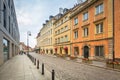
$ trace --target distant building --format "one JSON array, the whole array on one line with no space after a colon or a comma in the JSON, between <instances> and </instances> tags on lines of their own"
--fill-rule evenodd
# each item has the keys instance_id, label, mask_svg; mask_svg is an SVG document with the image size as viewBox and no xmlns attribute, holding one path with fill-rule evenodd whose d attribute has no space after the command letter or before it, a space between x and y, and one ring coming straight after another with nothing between
<instances>
[{"instance_id":1,"label":"distant building","mask_svg":"<svg viewBox=\"0 0 120 80\"><path fill-rule=\"evenodd\" d=\"M53 24L54 20L53 16L50 16L48 21L47 19L45 23L46 24L43 24L42 28L38 34L36 38L37 40L37 47L36 45L37 49L37 52L44 54L45 53L49 54L53 54L53 41L54 43L53 38Z\"/></svg>"},{"instance_id":2,"label":"distant building","mask_svg":"<svg viewBox=\"0 0 120 80\"><path fill-rule=\"evenodd\" d=\"M68 55L73 56L71 57L88 58L94 60L104 60L109 59L120 58L120 49L119 51L120 45L120 40L119 42L120 36L119 37L120 31L120 7L120 0L78 0L78 3L74 5L75 6L70 9L64 9L60 8L59 11L59 12L55 17L54 15L55 20L53 26L53 35L55 36L52 36L54 49L53 48L53 52L58 54L61 55L67 54ZM39 48L43 50L43 52L47 53L47 47L49 43L47 43L48 37L49 39L49 34L47 34L49 27L46 27L48 23L47 21L47 23L43 25L43 27L40 31L37 38L37 43L39 46ZM114 2L114 6L113 4Z\"/></svg>"},{"instance_id":3,"label":"distant building","mask_svg":"<svg viewBox=\"0 0 120 80\"><path fill-rule=\"evenodd\" d=\"M28 51L28 47L30 52L31 51L34 50L32 48L25 45L24 42L20 42L20 46L19 44L20 48L20 52L26 52L27 54Z\"/></svg>"},{"instance_id":4,"label":"distant building","mask_svg":"<svg viewBox=\"0 0 120 80\"><path fill-rule=\"evenodd\" d=\"M57 19L56 20L54 23L54 47L55 53L60 55L63 56L67 56L71 54L71 50L70 52L71 48L70 46L71 36L71 32L70 17L70 10L69 10L65 8L66 9L61 10L64 12L62 12L63 14ZM60 14L56 15L59 16ZM59 12L61 13L61 11Z\"/></svg>"},{"instance_id":5,"label":"distant building","mask_svg":"<svg viewBox=\"0 0 120 80\"><path fill-rule=\"evenodd\" d=\"M18 25L17 21L16 14L14 6L14 4L13 0L0 0L0 65L2 64L9 59L14 56L18 54L19 50L19 40L20 38Z\"/></svg>"}]
</instances>

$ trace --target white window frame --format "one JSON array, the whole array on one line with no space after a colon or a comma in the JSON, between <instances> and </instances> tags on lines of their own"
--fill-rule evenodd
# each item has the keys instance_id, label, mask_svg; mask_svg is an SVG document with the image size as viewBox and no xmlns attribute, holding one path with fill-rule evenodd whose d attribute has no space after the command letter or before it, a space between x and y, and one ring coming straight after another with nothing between
<instances>
[{"instance_id":1,"label":"white window frame","mask_svg":"<svg viewBox=\"0 0 120 80\"><path fill-rule=\"evenodd\" d=\"M86 28L83 28L83 36L86 37L89 35L89 31L88 27L84 27Z\"/></svg>"},{"instance_id":2,"label":"white window frame","mask_svg":"<svg viewBox=\"0 0 120 80\"><path fill-rule=\"evenodd\" d=\"M89 15L88 12L84 12L86 13L83 13L83 21L88 20Z\"/></svg>"},{"instance_id":3,"label":"white window frame","mask_svg":"<svg viewBox=\"0 0 120 80\"><path fill-rule=\"evenodd\" d=\"M104 7L103 3L100 4L95 7L96 11L95 9L95 14L97 15L103 12L104 11Z\"/></svg>"},{"instance_id":4,"label":"white window frame","mask_svg":"<svg viewBox=\"0 0 120 80\"><path fill-rule=\"evenodd\" d=\"M100 24L96 24L96 34L104 33L103 32L104 29L103 28L103 23L98 23Z\"/></svg>"},{"instance_id":5,"label":"white window frame","mask_svg":"<svg viewBox=\"0 0 120 80\"><path fill-rule=\"evenodd\" d=\"M77 39L78 37L78 31L74 31L74 39Z\"/></svg>"},{"instance_id":6,"label":"white window frame","mask_svg":"<svg viewBox=\"0 0 120 80\"><path fill-rule=\"evenodd\" d=\"M77 25L78 23L78 17L74 18L74 25Z\"/></svg>"}]
</instances>

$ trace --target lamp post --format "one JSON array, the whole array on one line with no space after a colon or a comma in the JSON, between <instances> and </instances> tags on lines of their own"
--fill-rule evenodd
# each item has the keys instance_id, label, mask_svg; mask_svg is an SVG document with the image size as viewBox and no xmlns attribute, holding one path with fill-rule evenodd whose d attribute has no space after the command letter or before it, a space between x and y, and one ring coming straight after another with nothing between
<instances>
[{"instance_id":1,"label":"lamp post","mask_svg":"<svg viewBox=\"0 0 120 80\"><path fill-rule=\"evenodd\" d=\"M27 51L28 49L27 54L29 54L29 36L31 36L31 32L29 31L27 31Z\"/></svg>"}]
</instances>

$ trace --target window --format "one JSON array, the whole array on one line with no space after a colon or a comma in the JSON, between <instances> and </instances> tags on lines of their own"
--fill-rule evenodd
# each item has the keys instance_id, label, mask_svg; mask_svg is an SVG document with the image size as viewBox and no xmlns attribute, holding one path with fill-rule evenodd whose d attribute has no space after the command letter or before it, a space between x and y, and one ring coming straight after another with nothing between
<instances>
[{"instance_id":1,"label":"window","mask_svg":"<svg viewBox=\"0 0 120 80\"><path fill-rule=\"evenodd\" d=\"M77 39L78 37L78 31L75 31L74 34L74 38Z\"/></svg>"},{"instance_id":2,"label":"window","mask_svg":"<svg viewBox=\"0 0 120 80\"><path fill-rule=\"evenodd\" d=\"M77 25L78 23L78 18L75 18L74 21L74 25Z\"/></svg>"},{"instance_id":3,"label":"window","mask_svg":"<svg viewBox=\"0 0 120 80\"><path fill-rule=\"evenodd\" d=\"M58 43L60 43L60 38L58 38Z\"/></svg>"},{"instance_id":4,"label":"window","mask_svg":"<svg viewBox=\"0 0 120 80\"><path fill-rule=\"evenodd\" d=\"M65 26L65 31L68 30L68 26Z\"/></svg>"},{"instance_id":5,"label":"window","mask_svg":"<svg viewBox=\"0 0 120 80\"><path fill-rule=\"evenodd\" d=\"M8 4L10 8L10 1L12 0L8 0Z\"/></svg>"},{"instance_id":6,"label":"window","mask_svg":"<svg viewBox=\"0 0 120 80\"><path fill-rule=\"evenodd\" d=\"M77 56L79 55L79 47L74 47L74 55Z\"/></svg>"},{"instance_id":7,"label":"window","mask_svg":"<svg viewBox=\"0 0 120 80\"><path fill-rule=\"evenodd\" d=\"M65 18L65 21L69 20L68 19L67 15Z\"/></svg>"},{"instance_id":8,"label":"window","mask_svg":"<svg viewBox=\"0 0 120 80\"><path fill-rule=\"evenodd\" d=\"M98 34L103 32L103 23L99 23L101 24L97 24L96 27L96 33Z\"/></svg>"},{"instance_id":9,"label":"window","mask_svg":"<svg viewBox=\"0 0 120 80\"><path fill-rule=\"evenodd\" d=\"M61 32L63 32L63 28L61 28Z\"/></svg>"},{"instance_id":10,"label":"window","mask_svg":"<svg viewBox=\"0 0 120 80\"><path fill-rule=\"evenodd\" d=\"M97 6L96 7L96 15L102 13L103 11L103 3Z\"/></svg>"},{"instance_id":11,"label":"window","mask_svg":"<svg viewBox=\"0 0 120 80\"><path fill-rule=\"evenodd\" d=\"M60 30L58 30L58 34L60 34Z\"/></svg>"},{"instance_id":12,"label":"window","mask_svg":"<svg viewBox=\"0 0 120 80\"><path fill-rule=\"evenodd\" d=\"M57 43L57 39L55 39L55 43Z\"/></svg>"},{"instance_id":13,"label":"window","mask_svg":"<svg viewBox=\"0 0 120 80\"><path fill-rule=\"evenodd\" d=\"M65 36L65 42L69 41L68 40L68 36L66 34Z\"/></svg>"},{"instance_id":14,"label":"window","mask_svg":"<svg viewBox=\"0 0 120 80\"><path fill-rule=\"evenodd\" d=\"M6 20L6 7L4 3L4 8L3 13L4 17L3 15L4 19L4 23L3 26L6 28L7 27L6 23L7 25Z\"/></svg>"},{"instance_id":15,"label":"window","mask_svg":"<svg viewBox=\"0 0 120 80\"><path fill-rule=\"evenodd\" d=\"M83 31L83 35L84 37L88 36L88 28L84 28Z\"/></svg>"},{"instance_id":16,"label":"window","mask_svg":"<svg viewBox=\"0 0 120 80\"><path fill-rule=\"evenodd\" d=\"M88 20L88 12L87 12L83 14L83 20Z\"/></svg>"},{"instance_id":17,"label":"window","mask_svg":"<svg viewBox=\"0 0 120 80\"><path fill-rule=\"evenodd\" d=\"M9 18L9 34L10 32L10 28L11 24L10 19L10 15Z\"/></svg>"},{"instance_id":18,"label":"window","mask_svg":"<svg viewBox=\"0 0 120 80\"><path fill-rule=\"evenodd\" d=\"M61 37L60 42L63 42L63 37Z\"/></svg>"},{"instance_id":19,"label":"window","mask_svg":"<svg viewBox=\"0 0 120 80\"><path fill-rule=\"evenodd\" d=\"M52 33L52 28L51 30L51 35Z\"/></svg>"},{"instance_id":20,"label":"window","mask_svg":"<svg viewBox=\"0 0 120 80\"><path fill-rule=\"evenodd\" d=\"M55 34L57 34L57 31L55 31Z\"/></svg>"},{"instance_id":21,"label":"window","mask_svg":"<svg viewBox=\"0 0 120 80\"><path fill-rule=\"evenodd\" d=\"M96 46L95 49L95 55L98 56L104 56L104 47L102 46Z\"/></svg>"},{"instance_id":22,"label":"window","mask_svg":"<svg viewBox=\"0 0 120 80\"><path fill-rule=\"evenodd\" d=\"M3 49L4 61L7 61L9 58L9 41L7 39L3 38Z\"/></svg>"}]
</instances>

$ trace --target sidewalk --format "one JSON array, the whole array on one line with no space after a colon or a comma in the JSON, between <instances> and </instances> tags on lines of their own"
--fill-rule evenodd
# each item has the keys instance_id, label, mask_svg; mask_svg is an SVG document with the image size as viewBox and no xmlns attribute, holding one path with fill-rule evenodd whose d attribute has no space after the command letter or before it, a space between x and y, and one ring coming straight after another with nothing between
<instances>
[{"instance_id":1,"label":"sidewalk","mask_svg":"<svg viewBox=\"0 0 120 80\"><path fill-rule=\"evenodd\" d=\"M40 70L37 70L36 66L34 66L34 65L26 55L18 55L13 58L9 60L4 64L0 67L0 80L47 80L44 78L45 77L41 75Z\"/></svg>"}]
</instances>

